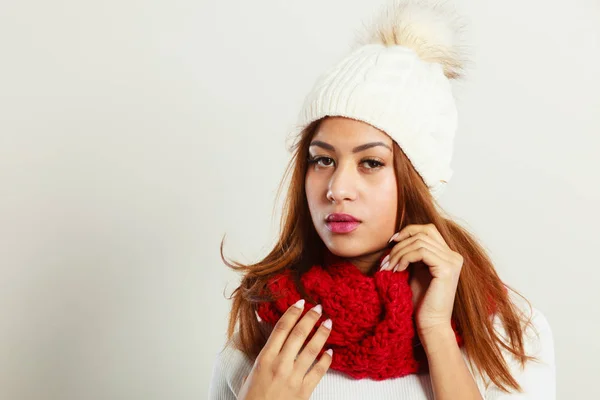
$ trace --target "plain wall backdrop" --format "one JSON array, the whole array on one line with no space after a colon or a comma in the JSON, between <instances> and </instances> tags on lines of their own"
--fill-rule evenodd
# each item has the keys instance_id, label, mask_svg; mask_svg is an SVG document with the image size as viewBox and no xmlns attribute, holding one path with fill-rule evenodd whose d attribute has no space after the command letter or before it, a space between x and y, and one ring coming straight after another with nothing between
<instances>
[{"instance_id":1,"label":"plain wall backdrop","mask_svg":"<svg viewBox=\"0 0 600 400\"><path fill-rule=\"evenodd\" d=\"M240 279L220 261L219 244L226 233L225 255L249 263L267 254L277 234L280 213L274 197L289 157L287 139L306 93L323 70L346 54L363 20L375 14L384 0L230 1L165 0L49 1L3 1L0 11L0 396L1 400L206 399L214 358L224 342L230 295ZM467 19L472 63L463 82L455 86L460 119L452 164L455 174L440 202L444 208L475 233L489 251L503 279L522 293L547 316L554 332L559 399L600 398L598 379L600 352L599 238L600 62L600 4L598 0L524 1L460 0L455 4Z\"/></svg>"}]
</instances>

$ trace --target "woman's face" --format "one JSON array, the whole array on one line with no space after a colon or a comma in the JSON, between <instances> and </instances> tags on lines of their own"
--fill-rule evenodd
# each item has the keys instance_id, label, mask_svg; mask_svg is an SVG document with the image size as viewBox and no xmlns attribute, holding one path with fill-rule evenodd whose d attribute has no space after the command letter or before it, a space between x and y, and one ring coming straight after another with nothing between
<instances>
[{"instance_id":1,"label":"woman's face","mask_svg":"<svg viewBox=\"0 0 600 400\"><path fill-rule=\"evenodd\" d=\"M368 270L384 251L389 239L394 233L398 206L397 185L394 169L392 139L382 131L364 122L342 117L327 117L321 123L310 144L308 156L310 160L305 180L307 199L313 223L319 235L329 250L336 255L354 260L359 268ZM360 222L354 224L341 222L327 223L327 217L334 213L350 214Z\"/></svg>"}]
</instances>

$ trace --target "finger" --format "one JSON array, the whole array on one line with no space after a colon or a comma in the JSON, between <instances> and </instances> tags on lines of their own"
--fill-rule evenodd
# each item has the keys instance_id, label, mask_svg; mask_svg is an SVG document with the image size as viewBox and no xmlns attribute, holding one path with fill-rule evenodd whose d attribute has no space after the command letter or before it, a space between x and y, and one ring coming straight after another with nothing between
<instances>
[{"instance_id":1,"label":"finger","mask_svg":"<svg viewBox=\"0 0 600 400\"><path fill-rule=\"evenodd\" d=\"M302 390L303 398L309 398L318 384L322 378L326 373L330 366L332 361L333 351L332 349L328 349L321 357L317 363L315 364L304 378L302 386Z\"/></svg>"},{"instance_id":2,"label":"finger","mask_svg":"<svg viewBox=\"0 0 600 400\"><path fill-rule=\"evenodd\" d=\"M425 247L422 247L418 249L409 252L402 256L395 270L400 271L405 270L411 262L412 263L422 261L424 262L431 272L431 268L436 266L443 265L444 263L448 264L448 261L442 258L438 255L433 252L429 249Z\"/></svg>"},{"instance_id":3,"label":"finger","mask_svg":"<svg viewBox=\"0 0 600 400\"><path fill-rule=\"evenodd\" d=\"M276 323L264 346L260 354L263 359L268 359L273 360L280 352L289 334L302 314L304 307L304 300L300 300L289 307Z\"/></svg>"},{"instance_id":4,"label":"finger","mask_svg":"<svg viewBox=\"0 0 600 400\"><path fill-rule=\"evenodd\" d=\"M298 321L289 334L287 339L284 344L279 356L283 365L293 365L294 360L298 355L308 336L312 331L313 327L320 318L322 313L322 305L317 305L310 310Z\"/></svg>"},{"instance_id":5,"label":"finger","mask_svg":"<svg viewBox=\"0 0 600 400\"><path fill-rule=\"evenodd\" d=\"M300 381L305 376L308 370L324 346L331 332L331 326L332 324L330 318L322 323L315 334L301 352L296 360L294 368L296 375L300 376Z\"/></svg>"},{"instance_id":6,"label":"finger","mask_svg":"<svg viewBox=\"0 0 600 400\"><path fill-rule=\"evenodd\" d=\"M397 271L405 270L411 262L421 261L425 261L424 256L429 253L433 254L440 260L449 262L443 251L426 241L418 240L404 248L399 252L394 260L395 264L389 264L392 265L390 270ZM409 255L410 253L410 257L406 257ZM418 258L420 254L421 258Z\"/></svg>"},{"instance_id":7,"label":"finger","mask_svg":"<svg viewBox=\"0 0 600 400\"><path fill-rule=\"evenodd\" d=\"M421 232L426 234L434 239L440 246L445 248L449 248L445 240L437 228L434 224L420 225L422 224L412 224L406 226L401 230L390 238L390 243L392 240L398 242L416 235Z\"/></svg>"},{"instance_id":8,"label":"finger","mask_svg":"<svg viewBox=\"0 0 600 400\"><path fill-rule=\"evenodd\" d=\"M416 249L422 246L422 244L427 243L431 249L439 253L445 252L448 250L440 248L438 243L429 236L423 232L419 232L414 236L410 237L395 245L390 254L389 262L386 267L381 270L393 270L398 264L402 256L408 252Z\"/></svg>"},{"instance_id":9,"label":"finger","mask_svg":"<svg viewBox=\"0 0 600 400\"><path fill-rule=\"evenodd\" d=\"M388 242L389 243L394 241L399 243L394 245L387 256L381 261L380 270L390 270L395 264L391 262L393 257L397 254L399 249L398 245L404 241L410 239L411 237L407 232L408 229L416 229L417 225L408 225L398 232L392 236Z\"/></svg>"},{"instance_id":10,"label":"finger","mask_svg":"<svg viewBox=\"0 0 600 400\"><path fill-rule=\"evenodd\" d=\"M440 252L446 251L446 249L440 246L438 242L425 232L420 232L402 241L395 246L393 250L395 256L399 253L405 248L414 243L420 241L425 242L429 244L434 248L435 248Z\"/></svg>"},{"instance_id":11,"label":"finger","mask_svg":"<svg viewBox=\"0 0 600 400\"><path fill-rule=\"evenodd\" d=\"M435 224L431 223L426 225L426 229L427 229L429 235L436 240L437 243L443 247L448 248L449 248L445 240L435 225Z\"/></svg>"},{"instance_id":12,"label":"finger","mask_svg":"<svg viewBox=\"0 0 600 400\"><path fill-rule=\"evenodd\" d=\"M422 225L415 224L411 224L406 226L390 238L389 242L394 241L399 242L409 237L414 235L419 232L424 230Z\"/></svg>"}]
</instances>

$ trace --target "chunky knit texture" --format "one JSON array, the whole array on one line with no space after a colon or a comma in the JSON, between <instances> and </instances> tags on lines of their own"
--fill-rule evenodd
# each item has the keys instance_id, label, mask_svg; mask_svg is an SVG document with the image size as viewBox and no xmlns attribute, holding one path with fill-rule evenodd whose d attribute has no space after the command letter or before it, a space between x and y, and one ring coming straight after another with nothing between
<instances>
[{"instance_id":1,"label":"chunky knit texture","mask_svg":"<svg viewBox=\"0 0 600 400\"><path fill-rule=\"evenodd\" d=\"M532 326L524 326L525 332L523 338L526 353L537 358L540 362L528 362L523 370L520 364L507 349L501 346L500 351L507 362L512 375L523 389L523 394L508 395L470 366L469 357L464 348L459 348L467 366L473 376L482 397L487 400L525 399L530 400L554 400L556 396L556 372L553 333L548 321L543 313L536 308L530 308L525 299L513 294L511 299L527 319L531 318ZM371 399L386 400L408 399L415 400L429 400L434 399L432 384L429 374L411 374L401 377L379 381L370 379L355 379L348 375L330 368L318 384L309 400ZM233 400L240 399L240 391L246 377L250 374L254 366L254 359L250 358L235 345L240 336L238 331L215 354L214 365L209 390L208 400ZM501 319L497 314L493 320L494 328L503 339L508 337Z\"/></svg>"},{"instance_id":2,"label":"chunky knit texture","mask_svg":"<svg viewBox=\"0 0 600 400\"><path fill-rule=\"evenodd\" d=\"M415 331L413 315L412 292L410 287L408 270L397 272L379 270L370 275L363 274L356 266L326 250L323 265L314 265L301 276L301 281L307 293L323 306L323 315L310 334L308 340L314 335L321 322L328 318L332 319L333 325L331 333L320 354L330 347L335 352L330 368L358 379L366 378L381 380L403 376L427 370L424 354ZM276 296L282 296L273 301L261 303L257 309L258 316L264 321L274 324L289 307L301 298L289 269L270 279L268 288ZM462 346L462 339L455 323L453 323L458 344ZM307 300L303 315L316 305ZM388 254L389 250L379 258L379 262Z\"/></svg>"}]
</instances>

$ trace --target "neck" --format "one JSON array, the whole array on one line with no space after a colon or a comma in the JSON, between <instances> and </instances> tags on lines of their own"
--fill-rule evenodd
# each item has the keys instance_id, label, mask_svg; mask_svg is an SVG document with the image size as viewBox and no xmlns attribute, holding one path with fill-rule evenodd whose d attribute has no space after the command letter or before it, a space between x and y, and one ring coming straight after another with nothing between
<instances>
[{"instance_id":1,"label":"neck","mask_svg":"<svg viewBox=\"0 0 600 400\"><path fill-rule=\"evenodd\" d=\"M367 275L371 275L378 271L380 267L380 262L384 256L388 254L390 249L384 248L369 253L365 253L355 257L339 257L344 260L354 265L362 274Z\"/></svg>"}]
</instances>

